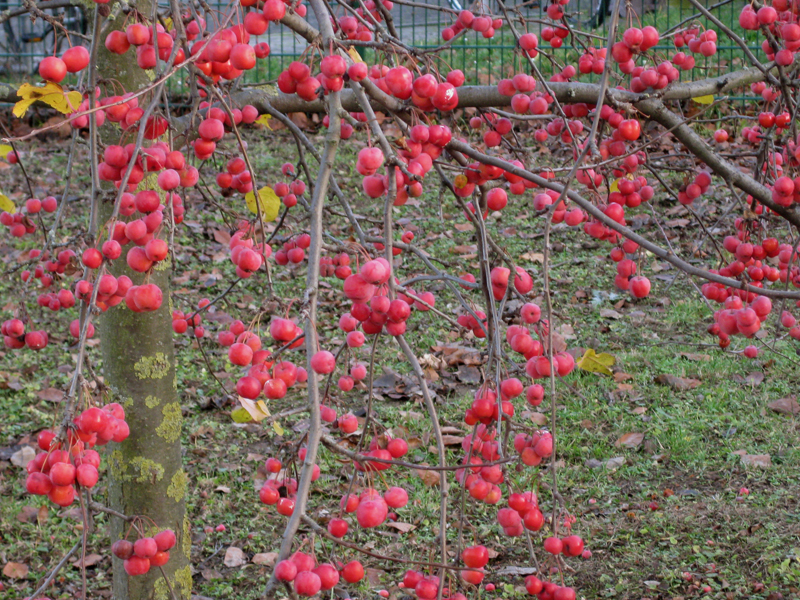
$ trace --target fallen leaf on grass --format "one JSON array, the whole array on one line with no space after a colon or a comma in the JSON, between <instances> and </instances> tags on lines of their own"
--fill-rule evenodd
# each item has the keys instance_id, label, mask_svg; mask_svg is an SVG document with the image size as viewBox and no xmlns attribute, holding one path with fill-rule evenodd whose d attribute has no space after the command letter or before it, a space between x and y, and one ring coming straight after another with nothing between
<instances>
[{"instance_id":1,"label":"fallen leaf on grass","mask_svg":"<svg viewBox=\"0 0 800 600\"><path fill-rule=\"evenodd\" d=\"M395 529L403 533L408 533L416 529L415 525L409 523L399 522L389 522L385 524L387 527Z\"/></svg>"},{"instance_id":2,"label":"fallen leaf on grass","mask_svg":"<svg viewBox=\"0 0 800 600\"><path fill-rule=\"evenodd\" d=\"M634 378L632 375L624 372L614 372L613 377L615 382L620 383Z\"/></svg>"},{"instance_id":3,"label":"fallen leaf on grass","mask_svg":"<svg viewBox=\"0 0 800 600\"><path fill-rule=\"evenodd\" d=\"M85 555L83 562L83 567L90 567L95 565L99 563L103 558L103 556L95 553ZM72 561L73 565L77 568L81 568L81 560L79 556Z\"/></svg>"},{"instance_id":4,"label":"fallen leaf on grass","mask_svg":"<svg viewBox=\"0 0 800 600\"><path fill-rule=\"evenodd\" d=\"M443 444L446 446L460 446L464 439L464 436L447 435L443 435L442 438Z\"/></svg>"},{"instance_id":5,"label":"fallen leaf on grass","mask_svg":"<svg viewBox=\"0 0 800 600\"><path fill-rule=\"evenodd\" d=\"M35 458L36 452L31 446L24 446L19 450L15 452L10 458L10 462L17 467L25 468L29 462Z\"/></svg>"},{"instance_id":6,"label":"fallen leaf on grass","mask_svg":"<svg viewBox=\"0 0 800 600\"><path fill-rule=\"evenodd\" d=\"M206 568L201 571L201 576L207 581L216 580L216 579L222 579L222 575L218 570L211 568Z\"/></svg>"},{"instance_id":7,"label":"fallen leaf on grass","mask_svg":"<svg viewBox=\"0 0 800 600\"><path fill-rule=\"evenodd\" d=\"M519 258L526 261L544 263L544 257L543 253L528 252L524 254Z\"/></svg>"},{"instance_id":8,"label":"fallen leaf on grass","mask_svg":"<svg viewBox=\"0 0 800 600\"><path fill-rule=\"evenodd\" d=\"M749 385L754 386L758 385L764 381L764 374L761 372L753 372L744 377L738 374L734 374L732 378L734 382L741 384Z\"/></svg>"},{"instance_id":9,"label":"fallen leaf on grass","mask_svg":"<svg viewBox=\"0 0 800 600\"><path fill-rule=\"evenodd\" d=\"M612 309L600 309L600 316L603 318L612 319L616 320L620 319L624 316Z\"/></svg>"},{"instance_id":10,"label":"fallen leaf on grass","mask_svg":"<svg viewBox=\"0 0 800 600\"><path fill-rule=\"evenodd\" d=\"M742 464L746 466L750 466L762 468L767 468L772 465L771 456L768 454L759 455L743 454L741 457Z\"/></svg>"},{"instance_id":11,"label":"fallen leaf on grass","mask_svg":"<svg viewBox=\"0 0 800 600\"><path fill-rule=\"evenodd\" d=\"M2 571L3 575L11 579L23 579L27 577L29 570L28 566L24 564L15 562L8 562L4 567Z\"/></svg>"},{"instance_id":12,"label":"fallen leaf on grass","mask_svg":"<svg viewBox=\"0 0 800 600\"><path fill-rule=\"evenodd\" d=\"M223 562L228 567L238 567L244 565L247 561L242 550L239 548L232 546L226 549L226 551Z\"/></svg>"},{"instance_id":13,"label":"fallen leaf on grass","mask_svg":"<svg viewBox=\"0 0 800 600\"><path fill-rule=\"evenodd\" d=\"M32 523L37 521L38 519L39 510L33 506L24 506L16 516L17 520L21 523Z\"/></svg>"},{"instance_id":14,"label":"fallen leaf on grass","mask_svg":"<svg viewBox=\"0 0 800 600\"><path fill-rule=\"evenodd\" d=\"M275 564L278 554L274 552L269 552L265 553L258 553L253 556L252 561L254 564L268 566L272 566Z\"/></svg>"},{"instance_id":15,"label":"fallen leaf on grass","mask_svg":"<svg viewBox=\"0 0 800 600\"><path fill-rule=\"evenodd\" d=\"M626 433L619 438L615 443L616 447L636 448L643 442L644 438L644 433Z\"/></svg>"},{"instance_id":16,"label":"fallen leaf on grass","mask_svg":"<svg viewBox=\"0 0 800 600\"><path fill-rule=\"evenodd\" d=\"M662 385L666 385L678 391L683 391L696 388L701 385L701 381L694 379L680 377L668 374L662 374L655 378L655 382Z\"/></svg>"},{"instance_id":17,"label":"fallen leaf on grass","mask_svg":"<svg viewBox=\"0 0 800 600\"><path fill-rule=\"evenodd\" d=\"M449 251L451 254L464 255L469 255L473 254L477 252L477 245L456 245L450 247Z\"/></svg>"},{"instance_id":18,"label":"fallen leaf on grass","mask_svg":"<svg viewBox=\"0 0 800 600\"><path fill-rule=\"evenodd\" d=\"M711 361L711 356L707 354L679 352L680 356L692 361Z\"/></svg>"},{"instance_id":19,"label":"fallen leaf on grass","mask_svg":"<svg viewBox=\"0 0 800 600\"><path fill-rule=\"evenodd\" d=\"M788 396L768 403L768 408L780 414L792 415L796 415L800 414L800 405L797 401L795 396Z\"/></svg>"},{"instance_id":20,"label":"fallen leaf on grass","mask_svg":"<svg viewBox=\"0 0 800 600\"><path fill-rule=\"evenodd\" d=\"M531 421L535 424L541 427L547 424L548 420L548 416L543 413L539 412L532 412L530 413L523 413L523 417L524 416L528 415Z\"/></svg>"},{"instance_id":21,"label":"fallen leaf on grass","mask_svg":"<svg viewBox=\"0 0 800 600\"><path fill-rule=\"evenodd\" d=\"M420 469L415 471L425 485L431 487L438 486L440 482L440 478L437 472L425 469ZM420 466L428 466L430 465L423 464Z\"/></svg>"},{"instance_id":22,"label":"fallen leaf on grass","mask_svg":"<svg viewBox=\"0 0 800 600\"><path fill-rule=\"evenodd\" d=\"M383 577L387 574L384 570L369 567L365 569L366 577L371 586L379 586L381 583Z\"/></svg>"},{"instance_id":23,"label":"fallen leaf on grass","mask_svg":"<svg viewBox=\"0 0 800 600\"><path fill-rule=\"evenodd\" d=\"M47 401L57 403L62 401L64 397L64 392L59 389L50 387L39 391L36 394L39 398Z\"/></svg>"},{"instance_id":24,"label":"fallen leaf on grass","mask_svg":"<svg viewBox=\"0 0 800 600\"><path fill-rule=\"evenodd\" d=\"M496 572L496 576L504 576L508 575L513 576L524 576L531 575L537 573L537 569L534 567L526 567L509 566L500 568Z\"/></svg>"},{"instance_id":25,"label":"fallen leaf on grass","mask_svg":"<svg viewBox=\"0 0 800 600\"><path fill-rule=\"evenodd\" d=\"M615 364L615 357L607 353L603 353L597 354L594 349L588 348L585 353L577 362L577 366L583 370L612 376L613 374L609 368Z\"/></svg>"}]
</instances>

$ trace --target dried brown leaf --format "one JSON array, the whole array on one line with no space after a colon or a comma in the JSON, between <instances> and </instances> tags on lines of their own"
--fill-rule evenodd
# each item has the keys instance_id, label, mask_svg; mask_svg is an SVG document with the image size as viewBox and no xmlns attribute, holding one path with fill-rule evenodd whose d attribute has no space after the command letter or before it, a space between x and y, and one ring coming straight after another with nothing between
<instances>
[{"instance_id":1,"label":"dried brown leaf","mask_svg":"<svg viewBox=\"0 0 800 600\"><path fill-rule=\"evenodd\" d=\"M440 482L440 478L437 472L425 469L419 469L415 471L425 485L431 487L438 486ZM423 464L420 466L428 466L427 464Z\"/></svg>"},{"instance_id":2,"label":"dried brown leaf","mask_svg":"<svg viewBox=\"0 0 800 600\"><path fill-rule=\"evenodd\" d=\"M780 414L792 415L796 415L800 414L800 404L797 403L796 396L788 396L768 403L768 408Z\"/></svg>"},{"instance_id":3,"label":"dried brown leaf","mask_svg":"<svg viewBox=\"0 0 800 600\"><path fill-rule=\"evenodd\" d=\"M398 530L402 533L408 533L416 529L415 525L409 523L399 522L390 522L392 521L386 523L386 527Z\"/></svg>"},{"instance_id":4,"label":"dried brown leaf","mask_svg":"<svg viewBox=\"0 0 800 600\"><path fill-rule=\"evenodd\" d=\"M237 547L231 546L226 550L223 562L228 567L238 567L244 565L247 561L243 551Z\"/></svg>"},{"instance_id":5,"label":"dried brown leaf","mask_svg":"<svg viewBox=\"0 0 800 600\"><path fill-rule=\"evenodd\" d=\"M622 435L615 443L615 447L637 448L643 442L644 438L644 434L640 433L631 432Z\"/></svg>"},{"instance_id":6,"label":"dried brown leaf","mask_svg":"<svg viewBox=\"0 0 800 600\"><path fill-rule=\"evenodd\" d=\"M655 382L662 385L666 385L678 391L683 391L696 388L701 385L701 381L694 379L680 377L668 374L662 374L655 378Z\"/></svg>"},{"instance_id":7,"label":"dried brown leaf","mask_svg":"<svg viewBox=\"0 0 800 600\"><path fill-rule=\"evenodd\" d=\"M2 571L3 575L11 579L23 579L27 577L29 570L28 566L22 563L12 562L8 562L4 567Z\"/></svg>"}]
</instances>

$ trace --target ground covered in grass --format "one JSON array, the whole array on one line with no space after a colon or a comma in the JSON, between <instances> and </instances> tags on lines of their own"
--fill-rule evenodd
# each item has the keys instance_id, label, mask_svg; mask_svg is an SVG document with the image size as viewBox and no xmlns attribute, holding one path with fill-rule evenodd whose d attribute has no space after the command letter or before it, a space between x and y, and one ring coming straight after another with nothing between
<instances>
[{"instance_id":1,"label":"ground covered in grass","mask_svg":"<svg viewBox=\"0 0 800 600\"><path fill-rule=\"evenodd\" d=\"M800 584L800 455L797 417L791 414L791 399L800 385L796 344L767 337L757 360L743 358L741 339L722 352L705 332L712 312L687 278L650 255L638 265L655 283L650 297L639 302L614 289L609 248L590 241L583 233L557 225L553 231L552 277L555 331L578 357L588 348L614 356L613 376L575 370L538 409L516 402L521 425L547 424L554 401L558 422L558 488L592 557L569 560L564 578L586 598L672 599L698 597L721 599L797 597ZM302 411L263 424L234 424L231 392L239 375L215 340L217 331L232 319L268 324L271 315L293 314L291 304L302 296L304 265L272 268L270 285L261 277L239 283L208 318L204 360L194 339L178 336L179 380L184 416L185 464L192 480L189 501L195 593L208 598L260 598L285 519L257 501L265 457L280 456L287 464L308 421ZM18 571L3 569L1 598L18 598L30 593L80 534L75 509L57 510L45 500L26 496L19 452L58 417L60 392L69 379L75 360L65 326L75 316L41 310L27 297L33 319L60 325L43 353L0 351L0 401L4 407L0 435L0 565L19 564ZM187 218L176 239L172 303L184 311L226 289L235 278L226 245L236 213L244 213L243 199L222 196L209 187L186 201ZM448 433L449 458L454 464L463 456L459 442L469 431L461 419L480 380L486 341L459 334L435 315L418 313L411 318L408 336L422 360ZM355 530L347 538L381 556L436 560L440 490L417 472L388 471L375 478L375 486L405 485L411 504L397 511L397 522L371 531ZM410 462L433 464L437 461L429 423L408 367L394 341L378 344L375 418L381 427L410 440ZM431 182L423 197L395 210L397 225L416 234L414 243L454 273L477 270L474 233L450 197ZM461 526L466 541L480 540L495 553L486 579L498 588L467 591L468 598L522 598L522 578L533 566L525 538L505 538L495 522L496 509L468 500L462 516L455 500L447 518L452 552ZM512 256L535 276L534 295L542 305L542 220L535 217L528 195L489 217L489 229ZM634 224L657 239L663 231L674 245L703 265L712 260L698 244L703 231L662 193ZM249 137L250 151L263 180L278 182L280 165L294 156L293 139L286 131L261 130ZM321 452L322 475L313 488L311 513L324 522L348 487L350 470L327 450ZM379 589L403 599L401 563L361 556L369 571L361 585L338 589L333 597L376 598ZM38 195L63 185L66 141L55 140L32 151L27 162ZM15 266L35 242L11 247L4 235L0 244L0 303L3 320L24 292ZM102 516L89 544L90 597L111 597L108 544ZM361 216L378 219L383 206L365 201L351 165L364 140L355 138L344 145L335 171ZM339 281L331 278L322 283L319 329L327 348L343 341L335 323L346 305ZM507 476L515 488L538 490L544 508L552 507L549 469L534 480L531 470L510 469ZM88 174L80 172L71 189L63 239L75 234L86 218L80 202ZM365 386L344 395L333 385L329 402L340 411L364 415ZM80 588L80 568L70 563L57 578L51 597L72 599ZM352 550L334 548L304 530L305 549L313 543L318 556L346 561L358 557ZM274 416L302 406L301 388L268 406ZM727 202L721 189L697 211L707 217L724 214ZM424 288L437 294L437 308L455 316L459 306L439 284ZM326 232L332 244L352 236L344 221L333 214ZM304 230L302 211L294 209L277 239ZM401 256L404 277L424 272L424 266L411 256ZM3 189L18 202L24 194L19 180ZM535 163L559 166L559 157L541 153ZM96 373L103 372L97 347L89 352ZM206 165L202 179L210 184L219 166ZM367 346L353 352L360 361L369 360ZM683 174L664 172L671 182Z\"/></svg>"}]
</instances>

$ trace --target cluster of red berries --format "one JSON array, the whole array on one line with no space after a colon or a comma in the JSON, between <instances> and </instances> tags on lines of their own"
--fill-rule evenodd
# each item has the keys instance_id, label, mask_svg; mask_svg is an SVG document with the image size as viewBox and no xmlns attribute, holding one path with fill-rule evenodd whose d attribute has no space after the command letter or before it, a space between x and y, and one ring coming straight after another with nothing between
<instances>
[{"instance_id":1,"label":"cluster of red berries","mask_svg":"<svg viewBox=\"0 0 800 600\"><path fill-rule=\"evenodd\" d=\"M25 323L21 319L13 318L3 322L0 328L0 332L3 336L5 347L11 349L20 349L26 347L33 350L40 350L46 347L49 341L49 337L46 331L42 330L26 331Z\"/></svg>"},{"instance_id":2,"label":"cluster of red berries","mask_svg":"<svg viewBox=\"0 0 800 600\"><path fill-rule=\"evenodd\" d=\"M501 28L503 23L503 19L497 18L493 19L491 15L486 14L482 15L476 15L472 12L468 10L462 10L453 25L447 27L442 30L442 39L446 42L451 40L463 31L468 29L481 34L486 39L490 39L494 37L495 32Z\"/></svg>"},{"instance_id":3,"label":"cluster of red berries","mask_svg":"<svg viewBox=\"0 0 800 600\"><path fill-rule=\"evenodd\" d=\"M9 229L11 236L19 238L23 237L27 234L33 234L36 230L36 225L25 213L19 212L13 214L3 211L0 215L0 223Z\"/></svg>"},{"instance_id":4,"label":"cluster of red berries","mask_svg":"<svg viewBox=\"0 0 800 600\"><path fill-rule=\"evenodd\" d=\"M486 338L486 332L485 328L487 321L487 316L483 311L475 309L475 316L469 313L458 315L457 320L458 324L467 329L471 330L477 338Z\"/></svg>"},{"instance_id":5,"label":"cluster of red berries","mask_svg":"<svg viewBox=\"0 0 800 600\"><path fill-rule=\"evenodd\" d=\"M526 529L530 531L537 531L541 529L544 523L544 516L539 507L537 495L533 492L529 492L511 494L508 499L508 507L498 510L497 519L506 536L517 537L523 534ZM549 443L552 449L552 438Z\"/></svg>"},{"instance_id":6,"label":"cluster of red berries","mask_svg":"<svg viewBox=\"0 0 800 600\"><path fill-rule=\"evenodd\" d=\"M548 43L554 49L560 48L563 44L565 39L569 36L569 31L566 27L558 26L553 27L546 27L542 29L541 34L542 40Z\"/></svg>"},{"instance_id":7,"label":"cluster of red berries","mask_svg":"<svg viewBox=\"0 0 800 600\"><path fill-rule=\"evenodd\" d=\"M713 56L716 52L717 33L714 30L708 29L702 32L697 28L690 28L675 36L673 40L676 48L688 47L689 51L695 54L700 54L705 57ZM684 65L684 70L688 70L688 66Z\"/></svg>"},{"instance_id":8,"label":"cluster of red berries","mask_svg":"<svg viewBox=\"0 0 800 600\"><path fill-rule=\"evenodd\" d=\"M63 53L61 57L51 56L45 57L39 64L38 70L41 77L45 80L59 83L66 77L67 73L76 73L81 71L89 64L90 58L89 52L84 46L76 46L68 49Z\"/></svg>"},{"instance_id":9,"label":"cluster of red berries","mask_svg":"<svg viewBox=\"0 0 800 600\"><path fill-rule=\"evenodd\" d=\"M39 280L42 288L45 289L53 285L53 274L65 274L66 268L70 263L75 254L72 250L64 250L58 253L56 260L52 260L49 252L42 253L40 249L32 249L29 254L30 259L40 258L44 265L36 266L32 274L28 269L22 271L21 277L24 282L28 281L33 274L34 278Z\"/></svg>"},{"instance_id":10,"label":"cluster of red berries","mask_svg":"<svg viewBox=\"0 0 800 600\"><path fill-rule=\"evenodd\" d=\"M542 460L552 455L553 447L553 442L552 435L548 432L530 434L518 433L514 440L514 446L516 450L520 455L520 459L522 463L528 466L536 466L541 464ZM533 390L532 395L541 393L543 399L543 387L540 391L538 388ZM538 401L539 396L535 395L535 400Z\"/></svg>"},{"instance_id":11,"label":"cluster of red berries","mask_svg":"<svg viewBox=\"0 0 800 600\"><path fill-rule=\"evenodd\" d=\"M578 62L578 71L582 74L587 74L592 73L596 75L601 75L605 68L605 63L607 56L607 48L600 48L590 47L580 58Z\"/></svg>"},{"instance_id":12,"label":"cluster of red berries","mask_svg":"<svg viewBox=\"0 0 800 600\"><path fill-rule=\"evenodd\" d=\"M490 275L493 297L499 301L504 297L508 288L511 271L507 267L499 266L492 269ZM532 290L533 284L532 277L522 267L517 266L513 284L517 292L523 295L527 294Z\"/></svg>"},{"instance_id":13,"label":"cluster of red berries","mask_svg":"<svg viewBox=\"0 0 800 600\"><path fill-rule=\"evenodd\" d=\"M173 530L165 529L151 537L141 537L134 542L124 539L118 540L112 544L111 551L116 557L124 561L123 565L126 572L129 576L138 576L147 574L153 568L162 567L168 563L170 556L169 551L175 546L177 539Z\"/></svg>"},{"instance_id":14,"label":"cluster of red berries","mask_svg":"<svg viewBox=\"0 0 800 600\"><path fill-rule=\"evenodd\" d=\"M283 244L281 249L275 252L275 262L279 265L283 266L290 263L295 264L301 263L306 257L305 252L310 246L311 240L309 234L302 234L296 238L288 240Z\"/></svg>"},{"instance_id":15,"label":"cluster of red berries","mask_svg":"<svg viewBox=\"0 0 800 600\"><path fill-rule=\"evenodd\" d=\"M699 197L707 192L711 183L711 175L704 170L697 174L692 182L681 186L678 195L678 200L681 204L690 205Z\"/></svg>"},{"instance_id":16,"label":"cluster of red berries","mask_svg":"<svg viewBox=\"0 0 800 600\"><path fill-rule=\"evenodd\" d=\"M177 334L185 334L191 325L195 337L202 338L205 333L205 329L201 325L202 322L201 311L210 305L210 301L204 298L199 301L197 307L197 311L191 314L185 313L179 310L173 310L172 315L172 329Z\"/></svg>"},{"instance_id":17,"label":"cluster of red berries","mask_svg":"<svg viewBox=\"0 0 800 600\"><path fill-rule=\"evenodd\" d=\"M762 49L765 53L768 60L773 60L781 66L788 66L792 64L796 53L800 47L800 26L796 22L796 16L791 12L790 3L785 0L773 1L771 6L765 3L756 11L749 5L745 5L739 16L739 23L745 30L757 30L764 26L770 31L775 40L783 46L776 51L769 39L762 42Z\"/></svg>"},{"instance_id":18,"label":"cluster of red berries","mask_svg":"<svg viewBox=\"0 0 800 600\"><path fill-rule=\"evenodd\" d=\"M404 576L398 587L413 591L419 600L434 600L437 596L440 583L439 577L432 575L427 576L422 572L414 570L407 570ZM463 594L458 593L451 595L449 588L443 587L443 598L446 600L467 600Z\"/></svg>"},{"instance_id":19,"label":"cluster of red berries","mask_svg":"<svg viewBox=\"0 0 800 600\"><path fill-rule=\"evenodd\" d=\"M115 402L102 408L92 407L83 411L74 421L74 427L68 434L69 450L63 450L53 431L45 430L37 435L37 444L42 451L27 465L28 476L26 482L26 488L29 493L39 495L47 495L50 500L60 506L67 506L73 502L75 495L75 484L87 488L92 488L97 482L100 457L97 451L90 449L97 445L104 445L111 441L120 443L128 437L130 431L125 418L124 408Z\"/></svg>"},{"instance_id":20,"label":"cluster of red berries","mask_svg":"<svg viewBox=\"0 0 800 600\"><path fill-rule=\"evenodd\" d=\"M252 174L247 170L246 161L240 157L234 157L227 162L226 171L218 173L216 177L216 183L222 190L231 189L244 194L253 190Z\"/></svg>"},{"instance_id":21,"label":"cluster of red berries","mask_svg":"<svg viewBox=\"0 0 800 600\"><path fill-rule=\"evenodd\" d=\"M272 249L270 245L266 243L262 245L257 244L253 238L247 237L249 230L249 224L244 224L231 238L229 245L231 253L231 260L236 267L236 275L241 278L245 279L251 277L253 273L259 270L264 263L272 254Z\"/></svg>"},{"instance_id":22,"label":"cluster of red berries","mask_svg":"<svg viewBox=\"0 0 800 600\"><path fill-rule=\"evenodd\" d=\"M626 74L631 74L635 66L635 58L638 54L643 53L658 44L660 38L658 30L650 25L640 29L635 27L628 28L623 34L621 41L616 42L612 45L611 52L612 57L619 65L620 71Z\"/></svg>"},{"instance_id":23,"label":"cluster of red berries","mask_svg":"<svg viewBox=\"0 0 800 600\"><path fill-rule=\"evenodd\" d=\"M56 211L58 207L58 202L54 197L50 196L40 200L34 197L25 201L25 212L19 211L13 214L3 211L0 215L0 224L8 228L11 236L20 238L27 234L33 234L36 230L36 225L30 216L41 212L52 213ZM8 161L13 164L13 161Z\"/></svg>"},{"instance_id":24,"label":"cluster of red berries","mask_svg":"<svg viewBox=\"0 0 800 600\"><path fill-rule=\"evenodd\" d=\"M275 185L274 190L277 196L281 198L282 202L288 209L296 205L298 196L302 196L306 191L306 183L299 179L295 179L290 183L280 182ZM293 166L288 163L284 166L284 174L293 174Z\"/></svg>"},{"instance_id":25,"label":"cluster of red berries","mask_svg":"<svg viewBox=\"0 0 800 600\"><path fill-rule=\"evenodd\" d=\"M364 576L364 568L358 560L336 566L329 563L324 563L318 566L315 557L298 551L293 554L288 560L281 561L275 565L275 576L279 581L292 582L295 591L299 596L310 597L320 592L333 589L341 578L350 583L358 583Z\"/></svg>"},{"instance_id":26,"label":"cluster of red berries","mask_svg":"<svg viewBox=\"0 0 800 600\"><path fill-rule=\"evenodd\" d=\"M379 437L373 437L370 443L368 451L362 454L382 460L391 460L401 458L407 454L408 450L408 443L403 438L394 438L388 439L384 436ZM382 471L391 468L391 463L368 461L364 464L354 460L354 465L357 471L368 472ZM407 503L405 501L398 507L384 495L387 505L393 508L399 508ZM393 497L397 497L396 492Z\"/></svg>"}]
</instances>

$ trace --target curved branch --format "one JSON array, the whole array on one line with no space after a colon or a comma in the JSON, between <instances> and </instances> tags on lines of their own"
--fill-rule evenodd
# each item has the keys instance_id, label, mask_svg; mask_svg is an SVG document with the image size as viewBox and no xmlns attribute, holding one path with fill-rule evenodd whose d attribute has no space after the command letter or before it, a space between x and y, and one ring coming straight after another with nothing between
<instances>
[{"instance_id":1,"label":"curved branch","mask_svg":"<svg viewBox=\"0 0 800 600\"><path fill-rule=\"evenodd\" d=\"M726 277L695 267L626 227L607 217L602 211L575 191L568 191L567 195L573 202L607 227L634 241L652 253L690 275L695 276L736 289L740 289L773 298L800 299L800 292L792 292L754 287L737 280ZM499 167L511 173L533 182L542 187L555 190L559 192L563 191L563 186L551 180L543 178L502 159L484 154L461 142L453 141L448 144L447 149L459 152L483 163Z\"/></svg>"}]
</instances>

